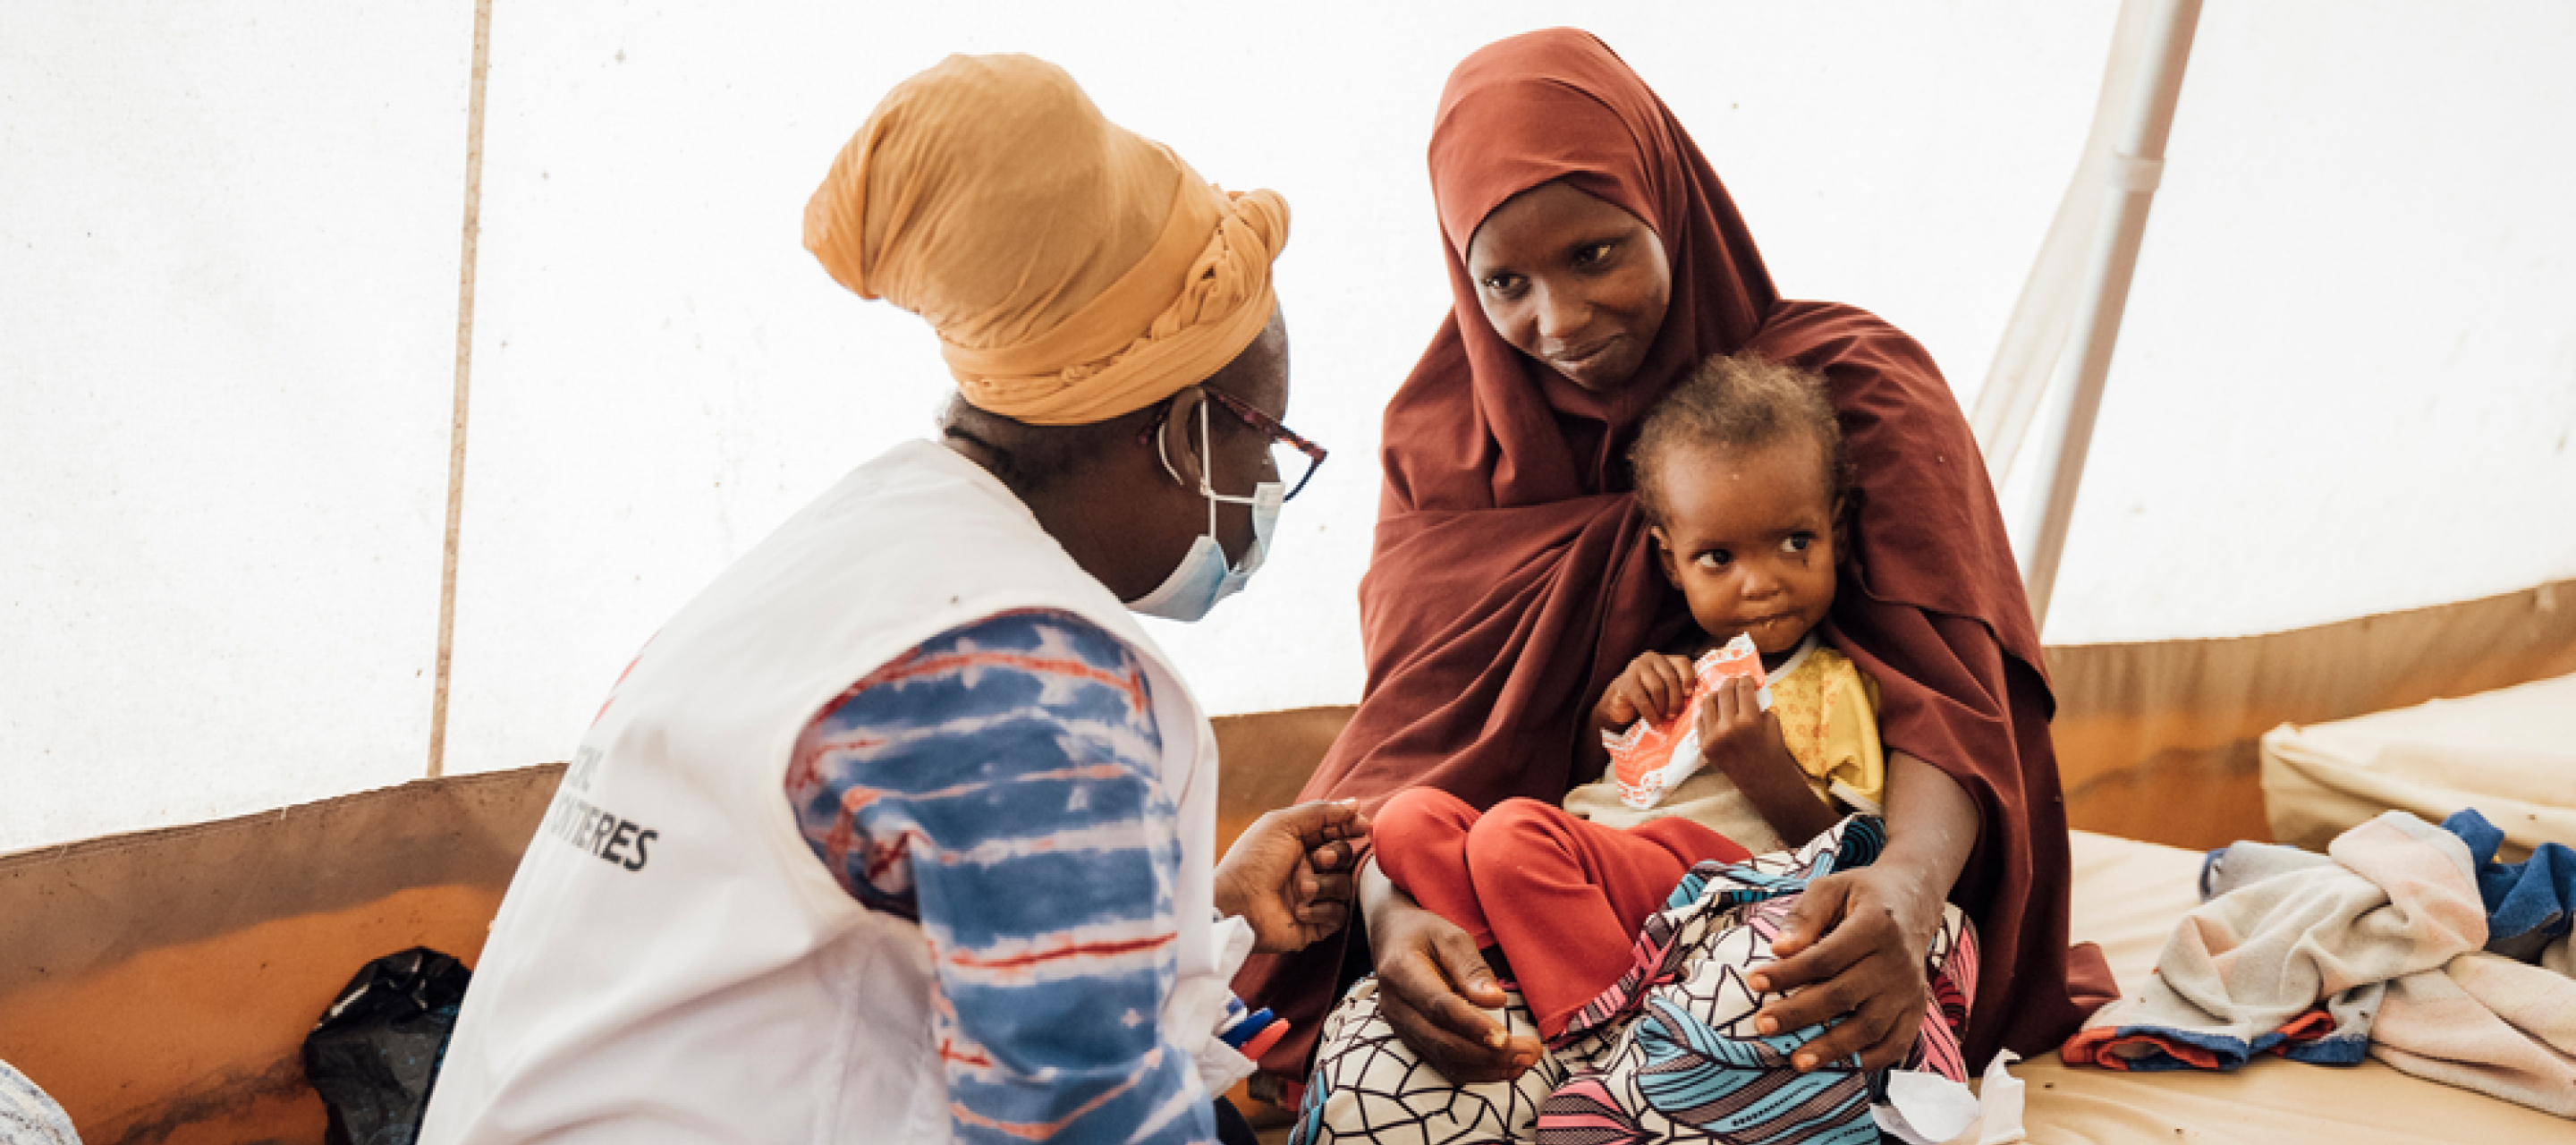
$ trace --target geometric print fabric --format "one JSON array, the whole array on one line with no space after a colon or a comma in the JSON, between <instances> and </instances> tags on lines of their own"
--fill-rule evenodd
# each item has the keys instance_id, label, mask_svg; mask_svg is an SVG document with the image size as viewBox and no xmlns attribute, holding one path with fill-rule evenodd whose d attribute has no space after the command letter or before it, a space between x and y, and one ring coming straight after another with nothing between
<instances>
[{"instance_id":1,"label":"geometric print fabric","mask_svg":"<svg viewBox=\"0 0 2576 1145\"><path fill-rule=\"evenodd\" d=\"M1803 847L1734 864L1700 863L1677 885L1666 910L1649 918L1636 939L1633 970L1576 1015L1562 1038L1517 1079L1457 1086L1406 1050L1379 1012L1375 978L1363 978L1324 1022L1317 1060L1291 1140L1304 1145L1357 1141L1431 1145L1540 1142L1549 1145L1617 1145L1648 1141L1860 1145L1880 1139L1868 1106L1884 1094L1883 1071L1860 1071L1849 1058L1800 1075L1787 1065L1788 1055L1822 1027L1763 1037L1752 1031L1752 1016L1766 998L1745 985L1744 974L1771 960L1770 945L1803 887L1814 878L1871 862L1884 844L1884 826L1874 817L1852 816ZM1966 1080L1960 1042L1977 961L1973 931L1956 907L1948 907L1927 959L1933 990L1922 1032L1904 1067ZM1519 992L1507 986L1506 1020L1514 1033L1536 1033Z\"/></svg>"}]
</instances>

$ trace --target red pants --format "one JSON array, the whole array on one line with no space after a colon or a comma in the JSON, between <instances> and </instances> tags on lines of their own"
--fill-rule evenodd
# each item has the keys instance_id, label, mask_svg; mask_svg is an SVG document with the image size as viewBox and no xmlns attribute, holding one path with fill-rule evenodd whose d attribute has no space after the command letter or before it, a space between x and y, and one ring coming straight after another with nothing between
<instances>
[{"instance_id":1,"label":"red pants","mask_svg":"<svg viewBox=\"0 0 2576 1145\"><path fill-rule=\"evenodd\" d=\"M1634 941L1647 916L1659 912L1682 875L1697 861L1743 861L1750 852L1713 830L1681 818L1656 819L1629 830L1599 825L1548 804L1515 797L1482 814L1440 789L1414 786L1390 798L1373 817L1371 834L1380 870L1421 904L1465 930L1482 948L1499 946L1545 1039L1556 1039L1577 1011L1630 970Z\"/></svg>"}]
</instances>

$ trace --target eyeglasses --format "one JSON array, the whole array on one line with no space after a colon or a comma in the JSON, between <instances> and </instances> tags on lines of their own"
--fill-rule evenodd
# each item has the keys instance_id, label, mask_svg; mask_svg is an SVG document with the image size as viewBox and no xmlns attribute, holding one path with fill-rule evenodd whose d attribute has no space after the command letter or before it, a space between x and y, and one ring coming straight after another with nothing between
<instances>
[{"instance_id":1,"label":"eyeglasses","mask_svg":"<svg viewBox=\"0 0 2576 1145\"><path fill-rule=\"evenodd\" d=\"M1284 478L1291 471L1299 472L1297 479L1289 485L1282 501L1293 499L1305 486L1326 458L1327 450L1291 430L1244 399L1211 387L1201 386L1202 390L1246 426L1267 436L1274 470ZM1140 444L1150 444L1170 416L1168 404L1139 437Z\"/></svg>"}]
</instances>

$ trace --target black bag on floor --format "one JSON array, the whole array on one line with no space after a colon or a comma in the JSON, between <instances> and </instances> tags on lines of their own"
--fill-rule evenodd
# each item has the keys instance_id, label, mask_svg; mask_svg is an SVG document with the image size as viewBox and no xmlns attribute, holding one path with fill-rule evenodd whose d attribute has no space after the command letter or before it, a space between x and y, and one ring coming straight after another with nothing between
<instances>
[{"instance_id":1,"label":"black bag on floor","mask_svg":"<svg viewBox=\"0 0 2576 1145\"><path fill-rule=\"evenodd\" d=\"M332 1145L412 1145L471 974L458 960L422 946L368 962L340 993L301 1046L306 1076L323 1099L330 1117L325 1140Z\"/></svg>"}]
</instances>

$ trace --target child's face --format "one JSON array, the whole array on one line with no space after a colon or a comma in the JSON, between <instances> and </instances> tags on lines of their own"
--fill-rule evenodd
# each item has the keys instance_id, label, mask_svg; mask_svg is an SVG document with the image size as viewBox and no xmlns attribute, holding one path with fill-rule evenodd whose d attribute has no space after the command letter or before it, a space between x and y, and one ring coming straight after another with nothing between
<instances>
[{"instance_id":1,"label":"child's face","mask_svg":"<svg viewBox=\"0 0 2576 1145\"><path fill-rule=\"evenodd\" d=\"M1746 632L1766 656L1788 652L1827 614L1836 588L1830 492L1818 446L1810 439L1793 437L1751 449L1686 445L1668 451L1658 464L1667 522L1652 529L1663 571L1683 591L1698 627L1721 642Z\"/></svg>"}]
</instances>

